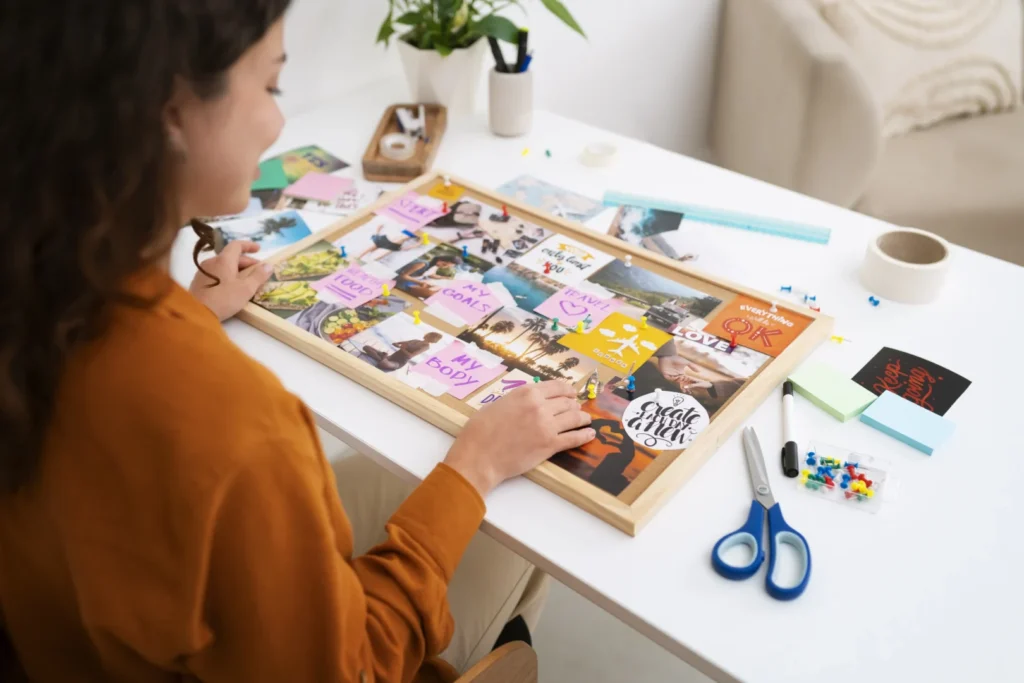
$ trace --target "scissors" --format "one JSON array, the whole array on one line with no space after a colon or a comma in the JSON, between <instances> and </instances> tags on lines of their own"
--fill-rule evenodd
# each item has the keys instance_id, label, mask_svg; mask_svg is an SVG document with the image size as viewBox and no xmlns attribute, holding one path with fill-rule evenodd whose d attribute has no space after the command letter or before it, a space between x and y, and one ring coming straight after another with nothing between
<instances>
[{"instance_id":1,"label":"scissors","mask_svg":"<svg viewBox=\"0 0 1024 683\"><path fill-rule=\"evenodd\" d=\"M766 588L769 595L780 600L791 600L802 594L809 580L811 569L811 556L809 547L805 538L785 522L779 505L775 500L771 492L762 451L756 433L752 427L745 427L742 436L745 454L754 491L754 496L746 523L740 528L722 537L715 545L712 552L712 563L716 571L725 578L733 580L744 580L754 575L762 564L765 556L763 545L765 518L767 512L770 559L766 581ZM777 552L779 544L787 544L795 548L799 556L802 571L798 582L791 586L780 586L776 581L775 573ZM753 556L749 564L739 566L729 563L724 556L727 550L745 544L752 552Z\"/></svg>"}]
</instances>

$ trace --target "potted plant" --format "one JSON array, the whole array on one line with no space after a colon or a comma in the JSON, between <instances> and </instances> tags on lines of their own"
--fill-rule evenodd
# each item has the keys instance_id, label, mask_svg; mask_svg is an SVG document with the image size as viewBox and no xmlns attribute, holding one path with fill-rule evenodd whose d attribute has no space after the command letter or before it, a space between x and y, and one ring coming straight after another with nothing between
<instances>
[{"instance_id":1,"label":"potted plant","mask_svg":"<svg viewBox=\"0 0 1024 683\"><path fill-rule=\"evenodd\" d=\"M398 48L413 97L418 102L444 104L452 115L463 115L473 111L488 36L516 45L518 28L512 21L497 13L510 7L522 8L522 0L388 0L388 12L378 32L377 41L388 45L391 38L397 34ZM560 0L540 0L543 5L570 28L585 37L581 28Z\"/></svg>"}]
</instances>

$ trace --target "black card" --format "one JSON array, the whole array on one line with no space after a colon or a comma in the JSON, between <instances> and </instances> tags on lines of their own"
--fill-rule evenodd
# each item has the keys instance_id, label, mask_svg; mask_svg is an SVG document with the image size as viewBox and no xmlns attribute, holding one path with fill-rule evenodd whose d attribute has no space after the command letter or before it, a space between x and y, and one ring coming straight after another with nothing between
<instances>
[{"instance_id":1,"label":"black card","mask_svg":"<svg viewBox=\"0 0 1024 683\"><path fill-rule=\"evenodd\" d=\"M888 390L939 415L944 415L971 384L969 380L941 366L911 354L886 347L879 351L852 379L878 396Z\"/></svg>"}]
</instances>

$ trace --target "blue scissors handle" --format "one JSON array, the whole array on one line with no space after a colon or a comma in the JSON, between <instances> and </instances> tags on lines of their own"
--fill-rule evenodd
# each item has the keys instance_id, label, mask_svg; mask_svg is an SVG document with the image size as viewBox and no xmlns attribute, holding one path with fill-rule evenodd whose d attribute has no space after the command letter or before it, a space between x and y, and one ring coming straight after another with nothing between
<instances>
[{"instance_id":1,"label":"blue scissors handle","mask_svg":"<svg viewBox=\"0 0 1024 683\"><path fill-rule=\"evenodd\" d=\"M751 505L747 520L743 526L719 539L712 551L712 564L716 571L723 577L733 580L742 580L750 577L759 569L764 559L762 540L764 533L765 508L755 498ZM738 545L746 545L751 551L751 560L748 564L740 566L729 563L723 555L727 552Z\"/></svg>"},{"instance_id":2,"label":"blue scissors handle","mask_svg":"<svg viewBox=\"0 0 1024 683\"><path fill-rule=\"evenodd\" d=\"M777 502L767 511L770 545L770 557L766 583L766 589L771 596L780 600L792 600L803 593L809 581L811 570L811 554L806 539L797 531L787 524L782 514L780 506ZM776 560L778 556L778 547L782 544L788 545L796 549L801 565L800 580L795 585L785 587L778 585L775 579Z\"/></svg>"}]
</instances>

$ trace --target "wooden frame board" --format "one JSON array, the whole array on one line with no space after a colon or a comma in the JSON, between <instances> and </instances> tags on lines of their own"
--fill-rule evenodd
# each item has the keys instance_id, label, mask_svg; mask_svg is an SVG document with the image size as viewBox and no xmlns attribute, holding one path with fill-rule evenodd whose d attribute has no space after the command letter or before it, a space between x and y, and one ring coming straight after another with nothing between
<instances>
[{"instance_id":1,"label":"wooden frame board","mask_svg":"<svg viewBox=\"0 0 1024 683\"><path fill-rule=\"evenodd\" d=\"M779 314L804 321L805 327L777 355L763 362L711 415L710 423L682 450L662 451L615 496L552 462L541 463L527 477L625 532L634 536L666 500L696 472L731 434L817 345L829 337L834 323L830 317L781 300L777 304ZM377 213L411 190L425 194L446 178L465 191L463 197L493 207L506 207L509 215L569 238L623 261L628 254L633 266L722 300L706 318L711 321L740 296L767 303L772 297L705 273L692 267L551 215L458 178L436 171L424 175L351 216L342 219L282 251L269 261L277 265L321 242L336 242L375 218ZM454 436L477 410L447 394L435 398L394 378L316 334L312 334L258 304L249 303L239 316L245 321L363 385ZM459 328L428 314L424 302L400 291L390 294L401 298L409 311L417 310L429 325L457 337ZM601 383L622 388L622 378L601 365ZM585 381L576 381L577 387L585 395Z\"/></svg>"}]
</instances>

